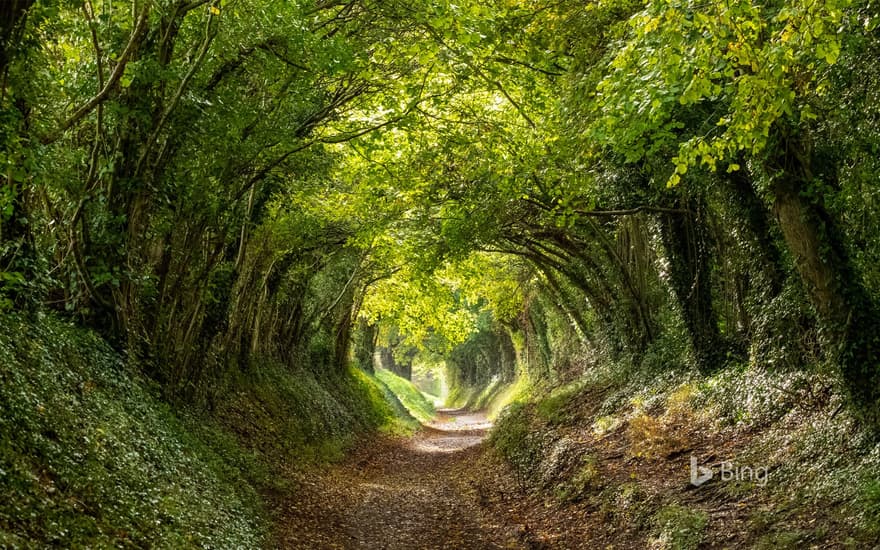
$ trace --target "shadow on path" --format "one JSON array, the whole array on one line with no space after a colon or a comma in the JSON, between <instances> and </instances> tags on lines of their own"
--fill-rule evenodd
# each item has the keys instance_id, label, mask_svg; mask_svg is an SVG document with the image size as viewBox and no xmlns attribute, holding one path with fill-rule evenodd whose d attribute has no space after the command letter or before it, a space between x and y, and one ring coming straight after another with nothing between
<instances>
[{"instance_id":1,"label":"shadow on path","mask_svg":"<svg viewBox=\"0 0 880 550\"><path fill-rule=\"evenodd\" d=\"M478 460L482 451L481 443L491 426L485 415L461 410L439 409L436 418L411 438L382 438L354 453L349 459L318 477L302 481L294 496L279 502L280 525L275 535L275 546L280 548L469 549L521 548L515 533L501 522L497 522L481 509L478 496L464 480L468 467Z\"/></svg>"}]
</instances>

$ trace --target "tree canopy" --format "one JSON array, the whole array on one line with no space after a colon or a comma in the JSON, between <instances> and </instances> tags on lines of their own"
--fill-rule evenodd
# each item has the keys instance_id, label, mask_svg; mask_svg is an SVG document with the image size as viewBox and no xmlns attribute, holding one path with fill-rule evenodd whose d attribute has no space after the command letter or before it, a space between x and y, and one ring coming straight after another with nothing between
<instances>
[{"instance_id":1,"label":"tree canopy","mask_svg":"<svg viewBox=\"0 0 880 550\"><path fill-rule=\"evenodd\" d=\"M245 369L258 355L335 370L356 358L368 364L376 346L402 346L464 356L512 342L530 351L530 368L545 377L569 342L642 366L683 337L675 359L705 372L734 361L834 371L855 409L874 419L880 400L880 343L874 333L880 278L876 196L878 136L877 6L866 0L824 0L817 2L570 1L174 0L18 0L2 9L0 40L2 175L0 179L0 303L4 309L51 308L95 328L144 363L170 395L195 396L229 369Z\"/></svg>"}]
</instances>

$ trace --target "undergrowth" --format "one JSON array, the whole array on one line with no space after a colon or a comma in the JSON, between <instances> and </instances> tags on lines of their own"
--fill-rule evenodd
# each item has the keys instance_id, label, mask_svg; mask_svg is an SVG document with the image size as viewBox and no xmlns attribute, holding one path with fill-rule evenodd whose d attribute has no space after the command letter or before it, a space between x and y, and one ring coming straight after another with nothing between
<instances>
[{"instance_id":1,"label":"undergrowth","mask_svg":"<svg viewBox=\"0 0 880 550\"><path fill-rule=\"evenodd\" d=\"M590 370L580 379L509 405L501 415L489 439L493 448L512 465L526 490L542 492L559 502L585 501L610 518L629 518L629 508L623 509L618 497L623 487L635 486L650 509L639 510L640 521L612 522L607 525L640 530L645 545L656 548L696 548L712 537L713 529L732 532L738 545L768 547L777 544L790 549L808 544L863 549L880 543L880 446L871 432L858 424L850 412L841 406L841 394L823 370L771 370L754 365L732 364L707 377L681 366L661 373L649 369L624 371L617 364ZM721 460L768 469L765 480L713 481L712 489L691 487L687 476L690 455L717 467ZM713 524L711 513L727 509L737 510L736 518L723 517ZM668 481L671 470L679 477Z\"/></svg>"},{"instance_id":2,"label":"undergrowth","mask_svg":"<svg viewBox=\"0 0 880 550\"><path fill-rule=\"evenodd\" d=\"M261 494L268 489L285 489L285 469L336 459L358 434L377 429L406 429L384 395L384 385L357 370L319 378L304 368L294 371L276 364L259 365L257 377L237 380L213 412L164 403L150 384L94 334L45 315L32 319L5 314L0 321L0 460L0 548L80 547L251 548L262 546L270 518Z\"/></svg>"},{"instance_id":3,"label":"undergrowth","mask_svg":"<svg viewBox=\"0 0 880 550\"><path fill-rule=\"evenodd\" d=\"M658 550L692 550L698 548L703 538L708 519L707 514L701 511L694 510L678 505L669 505L660 509L655 517L655 528L658 534L650 540L650 548Z\"/></svg>"},{"instance_id":4,"label":"undergrowth","mask_svg":"<svg viewBox=\"0 0 880 550\"><path fill-rule=\"evenodd\" d=\"M435 412L434 406L413 383L386 369L378 369L375 374L376 379L387 386L392 393L397 397L409 413L420 422L428 422L434 418Z\"/></svg>"}]
</instances>

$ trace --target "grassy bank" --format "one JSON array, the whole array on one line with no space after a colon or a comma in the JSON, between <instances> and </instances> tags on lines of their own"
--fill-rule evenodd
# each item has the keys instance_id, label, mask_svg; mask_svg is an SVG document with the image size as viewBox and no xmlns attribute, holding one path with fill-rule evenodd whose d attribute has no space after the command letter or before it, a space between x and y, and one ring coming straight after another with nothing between
<instances>
[{"instance_id":1,"label":"grassy bank","mask_svg":"<svg viewBox=\"0 0 880 550\"><path fill-rule=\"evenodd\" d=\"M601 370L531 401L513 403L502 415L491 438L492 447L512 465L527 491L543 495L554 515L576 521L596 544L628 544L651 548L686 549L701 547L795 548L812 547L869 548L880 542L880 445L840 405L841 399L828 379L819 373L767 372L750 366L731 367L705 379L689 372L670 372L665 375L635 374L624 378L613 369ZM699 465L713 470L713 478L698 487L690 484L690 457ZM743 473L736 479L724 479L720 472L725 462Z\"/></svg>"},{"instance_id":2,"label":"grassy bank","mask_svg":"<svg viewBox=\"0 0 880 550\"><path fill-rule=\"evenodd\" d=\"M462 408L470 410L485 412L489 419L494 420L508 404L520 400L529 400L530 391L535 391L527 374L522 372L513 381L509 382L504 381L499 378L495 378L482 388L457 386L452 388L446 400L445 406L452 408Z\"/></svg>"},{"instance_id":3,"label":"grassy bank","mask_svg":"<svg viewBox=\"0 0 880 550\"><path fill-rule=\"evenodd\" d=\"M257 367L258 375L233 381L213 412L170 406L159 398L154 388L94 334L48 316L26 319L16 316L2 316L0 340L0 474L0 544L3 548L145 546L171 547L252 548L262 545L270 519L260 494L267 490L285 490L283 471L338 458L358 435L377 429L401 430L407 427L386 399L384 386L359 371L319 377L304 368L297 371L271 364Z\"/></svg>"},{"instance_id":4,"label":"grassy bank","mask_svg":"<svg viewBox=\"0 0 880 550\"><path fill-rule=\"evenodd\" d=\"M376 378L384 384L399 400L409 413L416 419L421 422L427 422L433 419L435 412L434 406L422 392L411 382L386 369L378 369L375 374Z\"/></svg>"}]
</instances>

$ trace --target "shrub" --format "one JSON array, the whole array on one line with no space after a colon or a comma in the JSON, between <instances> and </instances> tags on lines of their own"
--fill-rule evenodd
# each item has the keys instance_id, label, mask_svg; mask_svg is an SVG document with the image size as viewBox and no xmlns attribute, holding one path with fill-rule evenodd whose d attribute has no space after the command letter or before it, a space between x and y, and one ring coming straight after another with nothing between
<instances>
[{"instance_id":1,"label":"shrub","mask_svg":"<svg viewBox=\"0 0 880 550\"><path fill-rule=\"evenodd\" d=\"M704 536L706 527L708 523L708 517L704 512L690 509L683 506L673 504L661 508L656 515L654 521L657 535L650 540L650 548L657 550L690 550L698 547Z\"/></svg>"},{"instance_id":2,"label":"shrub","mask_svg":"<svg viewBox=\"0 0 880 550\"><path fill-rule=\"evenodd\" d=\"M489 440L491 445L509 462L513 465L521 480L534 479L543 457L543 450L552 446L552 433L533 424L533 414L532 407L520 402L515 402L506 408L499 418Z\"/></svg>"},{"instance_id":3,"label":"shrub","mask_svg":"<svg viewBox=\"0 0 880 550\"><path fill-rule=\"evenodd\" d=\"M642 413L630 419L627 430L627 435L630 442L630 452L634 457L658 458L667 456L686 447L687 440L679 424L671 422Z\"/></svg>"}]
</instances>

